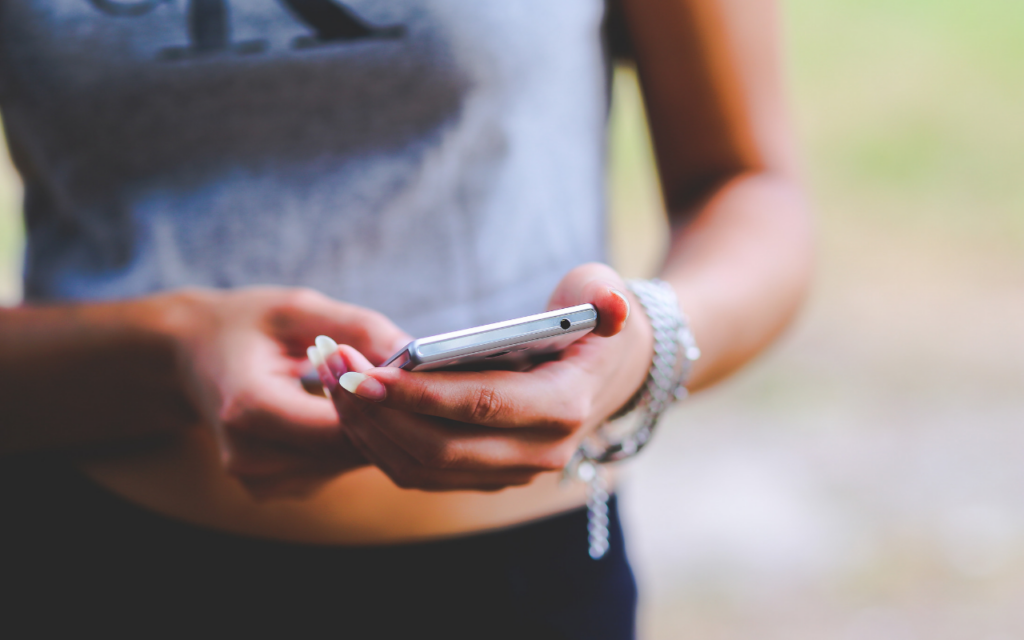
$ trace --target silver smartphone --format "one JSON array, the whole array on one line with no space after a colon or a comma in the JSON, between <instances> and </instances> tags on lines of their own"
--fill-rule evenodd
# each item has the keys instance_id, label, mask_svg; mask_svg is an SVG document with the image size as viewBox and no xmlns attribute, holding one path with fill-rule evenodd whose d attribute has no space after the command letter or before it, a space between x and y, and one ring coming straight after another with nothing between
<instances>
[{"instance_id":1,"label":"silver smartphone","mask_svg":"<svg viewBox=\"0 0 1024 640\"><path fill-rule=\"evenodd\" d=\"M521 318L414 340L388 360L384 366L398 367L411 371L424 371L440 369L472 370L491 369L518 369L558 353L596 327L598 316L596 308L590 303Z\"/></svg>"}]
</instances>

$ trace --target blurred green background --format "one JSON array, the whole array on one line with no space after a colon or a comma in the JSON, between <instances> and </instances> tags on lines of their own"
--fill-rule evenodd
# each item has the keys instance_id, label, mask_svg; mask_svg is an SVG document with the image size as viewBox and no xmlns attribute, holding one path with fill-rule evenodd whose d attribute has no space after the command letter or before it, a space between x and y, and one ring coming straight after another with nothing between
<instances>
[{"instance_id":1,"label":"blurred green background","mask_svg":"<svg viewBox=\"0 0 1024 640\"><path fill-rule=\"evenodd\" d=\"M10 162L9 156L0 153L0 304L12 304L17 302L20 297L21 288L19 283L23 245L23 226L21 216L21 183Z\"/></svg>"},{"instance_id":2,"label":"blurred green background","mask_svg":"<svg viewBox=\"0 0 1024 640\"><path fill-rule=\"evenodd\" d=\"M631 464L622 490L633 557L642 587L642 628L646 639L1024 639L1024 275L1024 3L1017 0L787 0L783 11L790 92L818 225L818 268L814 289L801 319L776 347L741 374L675 409L648 454ZM616 263L631 274L649 274L657 259L634 248L659 231L660 211L634 76L625 69L619 73L612 133L611 188Z\"/></svg>"},{"instance_id":3,"label":"blurred green background","mask_svg":"<svg viewBox=\"0 0 1024 640\"><path fill-rule=\"evenodd\" d=\"M1024 639L1024 280L1024 3L1019 0L787 0L783 8L791 97L819 228L819 263L815 287L802 318L776 347L737 377L673 410L650 451L628 466L622 491L636 569L643 588L642 629L645 638L868 640ZM610 193L614 262L631 276L649 274L658 260L649 243L663 241L663 221L634 75L617 71L611 134ZM0 301L16 301L21 232L18 183L7 166L0 169Z\"/></svg>"}]
</instances>

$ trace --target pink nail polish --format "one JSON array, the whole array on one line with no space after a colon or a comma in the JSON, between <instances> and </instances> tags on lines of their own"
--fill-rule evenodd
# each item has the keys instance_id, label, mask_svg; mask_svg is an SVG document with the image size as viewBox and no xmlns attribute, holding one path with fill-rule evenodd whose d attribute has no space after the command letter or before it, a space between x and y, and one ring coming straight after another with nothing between
<instances>
[{"instance_id":1,"label":"pink nail polish","mask_svg":"<svg viewBox=\"0 0 1024 640\"><path fill-rule=\"evenodd\" d=\"M621 299L626 305L626 314L625 319L628 320L631 312L631 305L629 299L620 291L616 289L611 289L611 294L615 295Z\"/></svg>"}]
</instances>

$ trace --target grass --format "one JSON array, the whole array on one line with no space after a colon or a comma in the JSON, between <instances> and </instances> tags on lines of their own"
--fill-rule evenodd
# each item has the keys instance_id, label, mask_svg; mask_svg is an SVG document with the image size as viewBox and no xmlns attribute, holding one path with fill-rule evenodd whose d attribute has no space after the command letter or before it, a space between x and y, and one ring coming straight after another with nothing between
<instances>
[{"instance_id":1,"label":"grass","mask_svg":"<svg viewBox=\"0 0 1024 640\"><path fill-rule=\"evenodd\" d=\"M1000 244L1009 250L1024 250L1024 128L1020 117L1024 101L1024 3L1002 0L791 0L786 4L793 92L808 160L810 181L826 219L856 218L868 223L891 226L895 232L953 235L968 242Z\"/></svg>"}]
</instances>

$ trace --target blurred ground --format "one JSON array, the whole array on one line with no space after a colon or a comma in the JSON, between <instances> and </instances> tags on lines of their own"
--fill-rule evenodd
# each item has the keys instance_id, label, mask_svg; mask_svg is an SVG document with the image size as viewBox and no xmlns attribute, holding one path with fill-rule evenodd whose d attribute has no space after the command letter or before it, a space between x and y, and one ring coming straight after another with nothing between
<instances>
[{"instance_id":1,"label":"blurred ground","mask_svg":"<svg viewBox=\"0 0 1024 640\"><path fill-rule=\"evenodd\" d=\"M927 640L1024 638L1024 122L1024 3L992 0L789 0L786 7L791 82L811 188L819 214L819 269L816 286L802 320L775 349L738 377L674 410L649 452L633 463L623 490L634 559L643 589L643 638ZM612 199L618 217L643 219L636 237L655 228L649 168L631 75L620 75L615 126ZM618 246L618 263L637 274L651 267L630 249L631 237Z\"/></svg>"},{"instance_id":2,"label":"blurred ground","mask_svg":"<svg viewBox=\"0 0 1024 640\"><path fill-rule=\"evenodd\" d=\"M675 409L651 448L629 468L623 493L632 550L643 591L643 632L646 639L1005 640L1024 637L1024 284L1024 4L1020 0L788 0L785 5L792 94L821 232L817 283L804 316L780 344L741 375ZM616 263L632 275L650 272L657 256L633 249L659 234L659 205L634 82L628 73L619 75L612 135L612 205ZM14 300L20 238L17 185L6 169L0 171L0 300Z\"/></svg>"}]
</instances>

